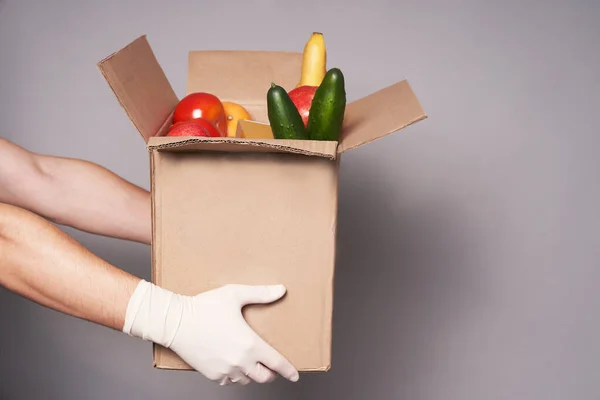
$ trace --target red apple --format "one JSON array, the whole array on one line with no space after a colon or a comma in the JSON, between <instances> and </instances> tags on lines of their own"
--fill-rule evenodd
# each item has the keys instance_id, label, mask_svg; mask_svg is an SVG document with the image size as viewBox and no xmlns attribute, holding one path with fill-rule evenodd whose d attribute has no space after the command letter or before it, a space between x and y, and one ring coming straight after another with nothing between
<instances>
[{"instance_id":1,"label":"red apple","mask_svg":"<svg viewBox=\"0 0 600 400\"><path fill-rule=\"evenodd\" d=\"M209 121L203 118L197 118L192 120L180 121L175 123L170 127L169 132L166 136L201 136L218 137L222 137L221 131L220 131ZM197 127L192 127L193 124Z\"/></svg>"},{"instance_id":2,"label":"red apple","mask_svg":"<svg viewBox=\"0 0 600 400\"><path fill-rule=\"evenodd\" d=\"M201 125L196 123L184 122L180 122L173 125L170 129L166 136L198 136L209 137L211 136L209 132L205 127Z\"/></svg>"},{"instance_id":3,"label":"red apple","mask_svg":"<svg viewBox=\"0 0 600 400\"><path fill-rule=\"evenodd\" d=\"M300 114L306 128L310 109L317 87L313 86L303 85L305 86L300 86L292 90L288 93L293 103L294 103Z\"/></svg>"}]
</instances>

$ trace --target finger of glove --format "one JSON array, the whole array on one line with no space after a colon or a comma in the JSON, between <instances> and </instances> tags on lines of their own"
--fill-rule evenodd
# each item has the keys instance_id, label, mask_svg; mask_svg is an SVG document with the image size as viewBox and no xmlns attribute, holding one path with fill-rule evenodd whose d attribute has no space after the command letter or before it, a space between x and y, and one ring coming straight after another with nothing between
<instances>
[{"instance_id":1,"label":"finger of glove","mask_svg":"<svg viewBox=\"0 0 600 400\"><path fill-rule=\"evenodd\" d=\"M219 385L221 386L225 386L233 384L233 383L228 376L226 376L219 380Z\"/></svg>"},{"instance_id":2,"label":"finger of glove","mask_svg":"<svg viewBox=\"0 0 600 400\"><path fill-rule=\"evenodd\" d=\"M251 379L247 376L240 372L230 376L230 378L231 382L243 385L247 385L247 384L251 383Z\"/></svg>"},{"instance_id":3,"label":"finger of glove","mask_svg":"<svg viewBox=\"0 0 600 400\"><path fill-rule=\"evenodd\" d=\"M258 362L262 363L266 367L276 373L293 382L295 382L299 379L299 375L297 369L284 357L272 347L263 340L259 338L259 344L257 350Z\"/></svg>"},{"instance_id":4,"label":"finger of glove","mask_svg":"<svg viewBox=\"0 0 600 400\"><path fill-rule=\"evenodd\" d=\"M268 383L274 381L277 377L276 373L267 368L260 363L256 363L249 367L245 370L247 377L258 383Z\"/></svg>"}]
</instances>

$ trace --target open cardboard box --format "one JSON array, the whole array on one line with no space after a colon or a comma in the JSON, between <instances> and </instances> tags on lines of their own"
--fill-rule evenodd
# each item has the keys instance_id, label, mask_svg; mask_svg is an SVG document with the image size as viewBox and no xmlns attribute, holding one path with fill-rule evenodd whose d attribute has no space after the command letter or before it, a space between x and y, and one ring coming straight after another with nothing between
<instances>
[{"instance_id":1,"label":"open cardboard box","mask_svg":"<svg viewBox=\"0 0 600 400\"><path fill-rule=\"evenodd\" d=\"M288 291L283 300L267 306L252 305L243 309L246 320L253 329L287 358L300 371L328 371L331 365L332 324L337 215L339 162L341 153L388 135L427 117L407 81L401 81L363 98L347 104L340 142L263 139L270 134L266 109L266 94L272 81L289 91L294 88L300 79L302 52L234 51L189 51L187 93L200 91L212 93L224 101L238 102L249 110L254 121L240 121L236 138L164 137L171 124L172 112L179 101L144 35L98 63L98 67L130 119L145 141L150 154L153 234L152 247L152 281L165 288L183 294L192 295L230 283L255 284L284 284ZM154 345L154 366L167 369L191 369L188 365L170 350Z\"/></svg>"}]
</instances>

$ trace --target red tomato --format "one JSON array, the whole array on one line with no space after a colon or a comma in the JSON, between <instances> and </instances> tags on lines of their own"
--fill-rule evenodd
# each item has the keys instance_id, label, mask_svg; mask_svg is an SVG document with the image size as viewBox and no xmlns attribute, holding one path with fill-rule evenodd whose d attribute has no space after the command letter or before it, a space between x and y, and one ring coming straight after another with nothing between
<instances>
[{"instance_id":1,"label":"red tomato","mask_svg":"<svg viewBox=\"0 0 600 400\"><path fill-rule=\"evenodd\" d=\"M221 133L219 136L226 136L227 129L226 122L226 114L222 103L219 98L209 93L201 92L189 94L180 100L174 111L173 119L173 123L202 118L212 123Z\"/></svg>"}]
</instances>

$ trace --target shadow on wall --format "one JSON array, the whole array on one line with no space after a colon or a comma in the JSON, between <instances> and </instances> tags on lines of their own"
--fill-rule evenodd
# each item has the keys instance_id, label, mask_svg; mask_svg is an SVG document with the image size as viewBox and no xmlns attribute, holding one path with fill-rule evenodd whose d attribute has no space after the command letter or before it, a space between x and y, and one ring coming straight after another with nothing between
<instances>
[{"instance_id":1,"label":"shadow on wall","mask_svg":"<svg viewBox=\"0 0 600 400\"><path fill-rule=\"evenodd\" d=\"M274 387L254 390L244 398L254 399L275 398L321 400L337 398L363 400L367 398L416 400L425 396L427 382L421 381L439 360L436 355L440 332L466 315L472 288L465 287L478 278L476 272L466 270L476 262L466 260L474 254L470 250L468 233L465 224L449 199L430 198L428 202L410 202L401 200L394 193L410 188L396 179L377 176L377 166L355 158L341 173L338 234L338 260L336 268L333 353L332 370L324 374L304 374L296 386L278 380Z\"/></svg>"}]
</instances>

